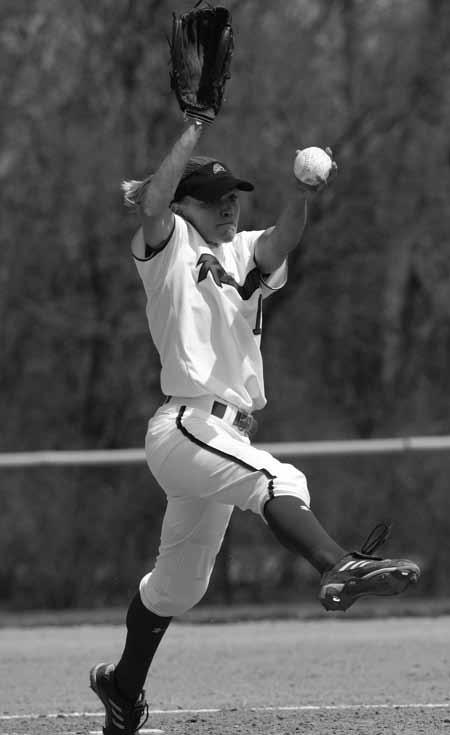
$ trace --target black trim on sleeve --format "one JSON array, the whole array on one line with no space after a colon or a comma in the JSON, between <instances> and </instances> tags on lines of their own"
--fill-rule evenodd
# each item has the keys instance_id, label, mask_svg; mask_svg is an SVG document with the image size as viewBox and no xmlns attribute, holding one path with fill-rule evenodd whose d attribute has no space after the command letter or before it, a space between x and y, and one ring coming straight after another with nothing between
<instances>
[{"instance_id":1,"label":"black trim on sleeve","mask_svg":"<svg viewBox=\"0 0 450 735\"><path fill-rule=\"evenodd\" d=\"M287 259L277 268L273 271L269 273L262 273L259 266L257 261L255 251L253 254L253 259L255 264L258 269L260 276L260 282L267 288L271 291L275 292L280 290L285 285L286 281L280 286L274 287L267 283L266 279L268 279L273 276L274 273L281 268L284 263L286 263Z\"/></svg>"},{"instance_id":2,"label":"black trim on sleeve","mask_svg":"<svg viewBox=\"0 0 450 735\"><path fill-rule=\"evenodd\" d=\"M254 250L253 255L253 259L254 263L258 270L260 274L260 278L264 283L264 278L268 278L273 274L269 273L265 273L263 274L259 265L256 258L256 254Z\"/></svg>"},{"instance_id":3,"label":"black trim on sleeve","mask_svg":"<svg viewBox=\"0 0 450 735\"><path fill-rule=\"evenodd\" d=\"M285 285L285 281L281 286L274 287L267 283L265 279L265 278L269 278L274 274L270 274L266 275L261 275L260 280L263 285L270 290L275 292L276 291L281 290L281 288Z\"/></svg>"},{"instance_id":4,"label":"black trim on sleeve","mask_svg":"<svg viewBox=\"0 0 450 735\"><path fill-rule=\"evenodd\" d=\"M182 420L186 407L182 405L176 419L176 425L177 427L185 437L198 446L216 455L229 460L252 472L260 472L269 480L268 487L270 498L274 497L274 480L276 476L272 475L267 469L255 467L238 458L233 455L211 446L193 435L182 425Z\"/></svg>"},{"instance_id":5,"label":"black trim on sleeve","mask_svg":"<svg viewBox=\"0 0 450 735\"><path fill-rule=\"evenodd\" d=\"M164 240L155 247L150 246L148 243L145 243L145 257L141 258L137 256L133 253L134 259L141 262L145 262L151 260L167 246L173 235L175 227L175 219L173 225L170 235Z\"/></svg>"}]
</instances>

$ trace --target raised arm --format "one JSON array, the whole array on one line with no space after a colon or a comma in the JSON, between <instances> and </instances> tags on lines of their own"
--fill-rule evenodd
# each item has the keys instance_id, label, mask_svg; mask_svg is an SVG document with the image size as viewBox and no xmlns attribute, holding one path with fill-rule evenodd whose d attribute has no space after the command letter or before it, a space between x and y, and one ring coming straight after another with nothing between
<instances>
[{"instance_id":1,"label":"raised arm","mask_svg":"<svg viewBox=\"0 0 450 735\"><path fill-rule=\"evenodd\" d=\"M306 226L308 213L308 203L335 177L337 170L337 164L333 161L328 179L315 186L304 183L293 177L293 179L286 203L275 225L265 230L256 242L255 253L256 262L263 273L271 273L279 267L286 259L289 253L300 244ZM332 152L328 147L326 151L332 159Z\"/></svg>"},{"instance_id":2,"label":"raised arm","mask_svg":"<svg viewBox=\"0 0 450 735\"><path fill-rule=\"evenodd\" d=\"M174 144L154 175L149 177L143 182L124 182L125 200L132 205L138 204L144 233L144 243L139 246L144 252L134 253L139 257L145 257L146 246L156 250L163 248L174 228L174 215L170 206L184 170L200 137L203 125L213 122L221 106L226 82L230 76L229 70L233 49L233 33L229 11L221 7L198 8L199 2L194 9L180 15L173 14L172 36L170 44L170 80L181 110L190 121L187 128Z\"/></svg>"},{"instance_id":3,"label":"raised arm","mask_svg":"<svg viewBox=\"0 0 450 735\"><path fill-rule=\"evenodd\" d=\"M307 198L311 195L296 188L290 195L275 225L264 231L257 240L255 248L255 258L258 266L263 273L269 274L276 270L286 259L288 255L301 241L307 221L308 205Z\"/></svg>"},{"instance_id":4,"label":"raised arm","mask_svg":"<svg viewBox=\"0 0 450 735\"><path fill-rule=\"evenodd\" d=\"M187 127L175 142L155 173L147 179L132 193L128 192L128 201L137 203L144 235L144 242L141 246L143 251L134 253L139 257L145 257L145 244L155 250L161 249L171 234L174 224L174 216L170 206L184 170L200 138L203 126L201 122L195 120L189 122ZM127 192L125 188L125 196Z\"/></svg>"}]
</instances>

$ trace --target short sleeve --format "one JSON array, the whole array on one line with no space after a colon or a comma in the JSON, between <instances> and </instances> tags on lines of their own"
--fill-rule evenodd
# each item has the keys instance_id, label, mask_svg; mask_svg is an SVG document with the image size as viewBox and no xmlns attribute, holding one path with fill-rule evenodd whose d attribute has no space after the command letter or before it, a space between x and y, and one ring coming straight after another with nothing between
<instances>
[{"instance_id":1,"label":"short sleeve","mask_svg":"<svg viewBox=\"0 0 450 735\"><path fill-rule=\"evenodd\" d=\"M265 298L284 286L287 280L288 268L287 259L273 273L267 274L260 273L260 281L263 298ZM252 265L258 267L258 264L255 257L255 251L256 243L260 235L263 234L264 230L247 232L245 231L240 232L238 236L240 239L238 247Z\"/></svg>"},{"instance_id":2,"label":"short sleeve","mask_svg":"<svg viewBox=\"0 0 450 735\"><path fill-rule=\"evenodd\" d=\"M275 271L270 274L261 274L261 287L264 298L271 295L272 293L281 289L286 284L288 275L288 263L286 259Z\"/></svg>"},{"instance_id":3,"label":"short sleeve","mask_svg":"<svg viewBox=\"0 0 450 735\"><path fill-rule=\"evenodd\" d=\"M140 227L133 237L131 244L131 251L139 274L147 291L156 289L163 283L177 255L183 241L187 236L187 230L185 221L177 215L174 216L175 222L173 231L171 236L162 249L158 250L151 250L146 258L141 258L135 255L135 253L144 249L144 238L142 226Z\"/></svg>"}]
</instances>

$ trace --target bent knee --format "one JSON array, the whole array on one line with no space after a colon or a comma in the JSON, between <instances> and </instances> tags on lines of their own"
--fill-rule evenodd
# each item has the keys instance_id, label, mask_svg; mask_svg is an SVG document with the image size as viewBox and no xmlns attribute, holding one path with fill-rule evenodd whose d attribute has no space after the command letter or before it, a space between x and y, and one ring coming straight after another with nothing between
<instances>
[{"instance_id":1,"label":"bent knee","mask_svg":"<svg viewBox=\"0 0 450 735\"><path fill-rule=\"evenodd\" d=\"M176 617L181 615L189 610L197 604L203 597L206 592L210 578L192 579L190 583L176 584L174 580L166 579L161 584L157 574L151 572L143 577L139 587L142 600L144 605L153 612L162 617Z\"/></svg>"},{"instance_id":2,"label":"bent knee","mask_svg":"<svg viewBox=\"0 0 450 735\"><path fill-rule=\"evenodd\" d=\"M265 520L265 508L267 503L272 499L284 496L290 496L298 499L299 503L309 510L310 506L310 496L306 476L299 470L292 465L287 464L283 464L281 472L271 480L267 487L266 492L262 494L261 501L261 515Z\"/></svg>"},{"instance_id":3,"label":"bent knee","mask_svg":"<svg viewBox=\"0 0 450 735\"><path fill-rule=\"evenodd\" d=\"M310 496L308 488L306 476L294 466L286 463L282 465L282 470L279 475L274 478L273 487L273 493L275 497L278 495L290 495L298 497L304 504L309 506L310 502Z\"/></svg>"},{"instance_id":4,"label":"bent knee","mask_svg":"<svg viewBox=\"0 0 450 735\"><path fill-rule=\"evenodd\" d=\"M154 569L141 580L140 589L143 602L149 609L161 616L179 616L196 605L203 597L208 587L216 556L220 545L218 541L213 544L202 544L191 541L174 547L168 546L163 548L158 558Z\"/></svg>"}]
</instances>

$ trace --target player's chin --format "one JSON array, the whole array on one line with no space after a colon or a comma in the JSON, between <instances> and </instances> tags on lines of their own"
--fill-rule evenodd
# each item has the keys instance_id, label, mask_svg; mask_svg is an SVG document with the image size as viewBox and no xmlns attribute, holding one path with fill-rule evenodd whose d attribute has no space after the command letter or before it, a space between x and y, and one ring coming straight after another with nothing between
<instances>
[{"instance_id":1,"label":"player's chin","mask_svg":"<svg viewBox=\"0 0 450 735\"><path fill-rule=\"evenodd\" d=\"M218 235L218 240L222 243L231 242L234 238L236 234L237 229L236 225L232 224L228 224L224 225L221 225L217 227Z\"/></svg>"}]
</instances>

